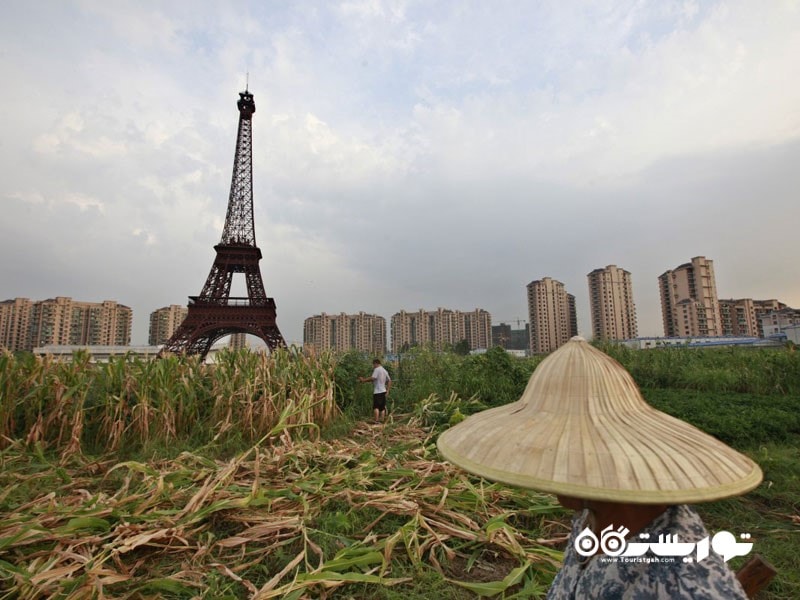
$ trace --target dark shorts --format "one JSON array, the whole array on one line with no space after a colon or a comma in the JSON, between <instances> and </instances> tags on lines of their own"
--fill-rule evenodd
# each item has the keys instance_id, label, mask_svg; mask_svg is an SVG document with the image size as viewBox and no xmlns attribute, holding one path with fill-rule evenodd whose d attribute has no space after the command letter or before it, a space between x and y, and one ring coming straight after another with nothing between
<instances>
[{"instance_id":1,"label":"dark shorts","mask_svg":"<svg viewBox=\"0 0 800 600\"><path fill-rule=\"evenodd\" d=\"M386 406L386 392L381 393L373 393L373 409L377 409L381 411L385 410Z\"/></svg>"}]
</instances>

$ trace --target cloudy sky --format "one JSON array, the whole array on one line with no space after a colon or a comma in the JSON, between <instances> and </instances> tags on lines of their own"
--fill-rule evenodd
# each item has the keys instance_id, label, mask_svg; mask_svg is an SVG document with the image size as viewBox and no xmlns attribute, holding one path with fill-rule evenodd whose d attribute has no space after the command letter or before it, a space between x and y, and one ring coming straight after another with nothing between
<instances>
[{"instance_id":1,"label":"cloudy sky","mask_svg":"<svg viewBox=\"0 0 800 600\"><path fill-rule=\"evenodd\" d=\"M656 277L700 254L714 260L720 297L776 298L800 308L800 263L797 258L800 191L800 5L797 0L733 1L451 1L165 2L4 0L0 5L0 203L0 298L69 296L84 301L117 300L134 308L133 344L146 344L149 312L199 293L213 261L228 199L238 116L235 103L248 80L258 108L253 121L256 234L267 293L277 301L279 326L288 341L301 340L303 319L314 314L364 311L389 317L400 309L487 309L496 323L527 320L525 284L550 275L576 296L581 333L590 333L587 272L614 263L632 272L641 335L663 335Z\"/></svg>"}]
</instances>

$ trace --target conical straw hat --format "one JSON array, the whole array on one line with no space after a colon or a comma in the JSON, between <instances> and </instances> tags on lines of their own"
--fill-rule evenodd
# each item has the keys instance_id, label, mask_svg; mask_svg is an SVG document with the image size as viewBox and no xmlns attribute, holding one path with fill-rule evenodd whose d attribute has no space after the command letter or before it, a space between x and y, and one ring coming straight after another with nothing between
<instances>
[{"instance_id":1,"label":"conical straw hat","mask_svg":"<svg viewBox=\"0 0 800 600\"><path fill-rule=\"evenodd\" d=\"M757 486L762 479L762 472L754 462L713 437L682 421L656 410L645 402L630 374L616 361L580 338L574 338L540 362L519 401L475 414L440 435L437 446L444 458L470 472L494 481L582 499L648 504L672 504L702 502L743 494Z\"/></svg>"}]
</instances>

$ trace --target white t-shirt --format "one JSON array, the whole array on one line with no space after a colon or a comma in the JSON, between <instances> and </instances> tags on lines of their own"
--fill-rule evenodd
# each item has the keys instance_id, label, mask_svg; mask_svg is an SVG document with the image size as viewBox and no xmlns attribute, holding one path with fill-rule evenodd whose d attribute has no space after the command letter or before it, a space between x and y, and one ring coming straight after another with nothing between
<instances>
[{"instance_id":1,"label":"white t-shirt","mask_svg":"<svg viewBox=\"0 0 800 600\"><path fill-rule=\"evenodd\" d=\"M387 382L391 380L390 376L384 367L379 364L373 371L372 376L374 389L373 390L374 394L383 393L387 391L386 386Z\"/></svg>"}]
</instances>

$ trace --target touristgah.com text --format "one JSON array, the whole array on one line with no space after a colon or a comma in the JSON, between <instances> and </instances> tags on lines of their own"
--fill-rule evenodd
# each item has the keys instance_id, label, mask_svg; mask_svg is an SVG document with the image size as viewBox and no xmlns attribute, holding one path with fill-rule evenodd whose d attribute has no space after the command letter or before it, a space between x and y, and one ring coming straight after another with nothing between
<instances>
[{"instance_id":1,"label":"touristgah.com text","mask_svg":"<svg viewBox=\"0 0 800 600\"><path fill-rule=\"evenodd\" d=\"M634 563L653 563L670 564L676 562L676 557L646 557L642 556L638 557L623 557L625 556L611 557L605 556L599 558L600 562L609 563L613 562Z\"/></svg>"}]
</instances>

